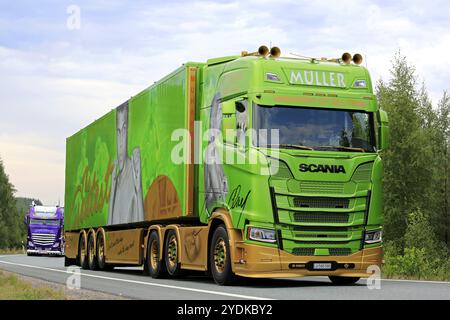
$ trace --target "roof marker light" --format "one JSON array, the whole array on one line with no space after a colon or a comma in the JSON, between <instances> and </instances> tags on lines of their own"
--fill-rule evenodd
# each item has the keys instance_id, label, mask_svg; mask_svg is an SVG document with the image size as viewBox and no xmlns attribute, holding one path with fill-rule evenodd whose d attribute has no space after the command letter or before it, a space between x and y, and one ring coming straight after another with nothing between
<instances>
[{"instance_id":1,"label":"roof marker light","mask_svg":"<svg viewBox=\"0 0 450 320\"><path fill-rule=\"evenodd\" d=\"M346 52L342 55L342 58L341 58L344 63L346 64L350 64L352 57L350 53Z\"/></svg>"},{"instance_id":2,"label":"roof marker light","mask_svg":"<svg viewBox=\"0 0 450 320\"><path fill-rule=\"evenodd\" d=\"M276 47L272 47L270 51L270 56L274 58L279 58L281 54L281 52L280 48Z\"/></svg>"},{"instance_id":3,"label":"roof marker light","mask_svg":"<svg viewBox=\"0 0 450 320\"><path fill-rule=\"evenodd\" d=\"M357 54L354 55L352 59L352 60L355 64L360 65L362 63L363 59L362 55L357 53Z\"/></svg>"}]
</instances>

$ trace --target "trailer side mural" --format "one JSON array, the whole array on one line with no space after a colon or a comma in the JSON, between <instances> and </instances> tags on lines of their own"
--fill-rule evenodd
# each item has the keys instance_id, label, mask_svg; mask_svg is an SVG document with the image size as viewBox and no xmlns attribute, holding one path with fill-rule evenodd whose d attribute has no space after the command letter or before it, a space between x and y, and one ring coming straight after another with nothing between
<instances>
[{"instance_id":1,"label":"trailer side mural","mask_svg":"<svg viewBox=\"0 0 450 320\"><path fill-rule=\"evenodd\" d=\"M335 283L351 283L369 275L367 267L381 264L382 236L382 197L381 182L382 166L379 150L387 146L387 116L378 109L367 70L361 66L341 61L334 62L259 56L214 58L205 63L188 63L99 119L67 140L66 175L66 264L74 263L93 269L117 265L143 265L146 271L155 278L166 274L176 278L182 269L210 271L218 284L232 283L235 274L250 277L280 277L327 275Z\"/></svg>"}]
</instances>

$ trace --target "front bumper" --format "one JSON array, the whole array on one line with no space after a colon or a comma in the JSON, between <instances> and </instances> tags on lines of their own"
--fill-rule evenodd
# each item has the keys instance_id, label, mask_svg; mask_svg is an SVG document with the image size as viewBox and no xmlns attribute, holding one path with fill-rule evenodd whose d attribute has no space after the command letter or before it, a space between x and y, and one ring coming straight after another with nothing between
<instances>
[{"instance_id":1,"label":"front bumper","mask_svg":"<svg viewBox=\"0 0 450 320\"><path fill-rule=\"evenodd\" d=\"M382 246L367 248L347 256L299 256L274 248L240 242L236 244L234 251L233 266L233 271L238 275L246 277L264 278L271 277L292 277L315 276L337 276L360 277L368 277L373 274L367 271L368 267L375 265L380 267L382 260ZM312 262L330 262L337 268L334 270L321 270L319 271L307 269Z\"/></svg>"},{"instance_id":2,"label":"front bumper","mask_svg":"<svg viewBox=\"0 0 450 320\"><path fill-rule=\"evenodd\" d=\"M60 250L44 250L28 249L27 252L29 254L37 254L54 255L63 255L63 252Z\"/></svg>"}]
</instances>

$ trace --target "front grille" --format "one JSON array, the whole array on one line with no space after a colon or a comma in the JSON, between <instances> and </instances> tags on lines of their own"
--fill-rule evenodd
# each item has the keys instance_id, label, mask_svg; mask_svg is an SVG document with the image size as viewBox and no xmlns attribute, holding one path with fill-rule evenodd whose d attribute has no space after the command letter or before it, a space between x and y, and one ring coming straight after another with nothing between
<instances>
[{"instance_id":1,"label":"front grille","mask_svg":"<svg viewBox=\"0 0 450 320\"><path fill-rule=\"evenodd\" d=\"M347 256L351 254L352 252L353 251L349 248L329 248L329 254L335 256Z\"/></svg>"},{"instance_id":2,"label":"front grille","mask_svg":"<svg viewBox=\"0 0 450 320\"><path fill-rule=\"evenodd\" d=\"M347 223L349 220L349 213L332 213L312 212L295 212L294 215L294 222L315 223Z\"/></svg>"},{"instance_id":3,"label":"front grille","mask_svg":"<svg viewBox=\"0 0 450 320\"><path fill-rule=\"evenodd\" d=\"M34 244L39 245L51 245L54 243L56 235L54 234L37 233L33 233L31 237Z\"/></svg>"},{"instance_id":4,"label":"front grille","mask_svg":"<svg viewBox=\"0 0 450 320\"><path fill-rule=\"evenodd\" d=\"M315 251L315 249L313 248L294 248L292 251L292 252L294 255L303 256L313 256Z\"/></svg>"},{"instance_id":5,"label":"front grille","mask_svg":"<svg viewBox=\"0 0 450 320\"><path fill-rule=\"evenodd\" d=\"M301 182L300 183L300 192L303 193L337 193L343 193L344 191L344 183L338 182L332 182L310 181L303 181Z\"/></svg>"},{"instance_id":6,"label":"front grille","mask_svg":"<svg viewBox=\"0 0 450 320\"><path fill-rule=\"evenodd\" d=\"M296 241L296 243L299 243L307 245L345 245L349 243L348 241Z\"/></svg>"},{"instance_id":7,"label":"front grille","mask_svg":"<svg viewBox=\"0 0 450 320\"><path fill-rule=\"evenodd\" d=\"M318 197L294 197L294 207L316 208L349 208L349 199L343 198L338 198Z\"/></svg>"},{"instance_id":8,"label":"front grille","mask_svg":"<svg viewBox=\"0 0 450 320\"><path fill-rule=\"evenodd\" d=\"M349 236L346 234L304 234L299 233L295 234L296 237L309 238L346 238Z\"/></svg>"}]
</instances>

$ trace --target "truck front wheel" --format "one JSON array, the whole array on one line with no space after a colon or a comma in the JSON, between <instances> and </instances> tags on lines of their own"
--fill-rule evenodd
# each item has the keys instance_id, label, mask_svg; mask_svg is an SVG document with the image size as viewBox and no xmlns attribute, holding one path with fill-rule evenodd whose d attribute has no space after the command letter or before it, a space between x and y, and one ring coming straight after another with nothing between
<instances>
[{"instance_id":1,"label":"truck front wheel","mask_svg":"<svg viewBox=\"0 0 450 320\"><path fill-rule=\"evenodd\" d=\"M333 284L338 285L351 285L356 283L360 278L358 277L349 277L333 276L329 276L329 278Z\"/></svg>"},{"instance_id":2,"label":"truck front wheel","mask_svg":"<svg viewBox=\"0 0 450 320\"><path fill-rule=\"evenodd\" d=\"M209 248L209 257L210 267L211 273L215 282L220 285L231 285L236 281L236 277L232 271L230 250L228 234L224 225L219 225L215 230L213 234L211 242Z\"/></svg>"},{"instance_id":3,"label":"truck front wheel","mask_svg":"<svg viewBox=\"0 0 450 320\"><path fill-rule=\"evenodd\" d=\"M153 278L162 278L165 272L165 268L164 261L160 259L160 240L157 232L153 231L150 235L148 239L147 246L147 250L145 264L145 271Z\"/></svg>"}]
</instances>

